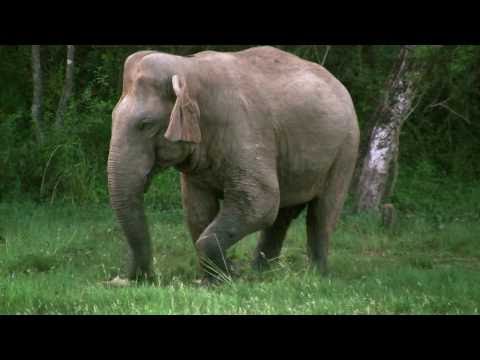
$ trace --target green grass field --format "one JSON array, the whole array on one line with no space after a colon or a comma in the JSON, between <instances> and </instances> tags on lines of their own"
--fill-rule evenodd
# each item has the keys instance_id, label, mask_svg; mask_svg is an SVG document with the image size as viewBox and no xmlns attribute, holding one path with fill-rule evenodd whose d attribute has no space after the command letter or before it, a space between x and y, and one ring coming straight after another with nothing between
<instances>
[{"instance_id":1,"label":"green grass field","mask_svg":"<svg viewBox=\"0 0 480 360\"><path fill-rule=\"evenodd\" d=\"M240 270L240 277L221 286L206 289L197 285L198 270L194 251L185 227L181 210L161 211L152 209L148 210L155 250L155 265L159 278L159 286L132 286L124 288L106 287L103 282L122 272L126 262L126 244L108 206L84 207L69 204L37 205L26 203L0 203L0 314L478 314L480 307L480 269L479 222L459 219L442 224L419 217L403 215L394 231L384 231L373 217L365 216L343 216L331 245L330 275L323 278L307 270L304 218L299 217L289 232L280 262L267 273L257 274L249 266L256 239L253 235L239 243L230 253Z\"/></svg>"}]
</instances>

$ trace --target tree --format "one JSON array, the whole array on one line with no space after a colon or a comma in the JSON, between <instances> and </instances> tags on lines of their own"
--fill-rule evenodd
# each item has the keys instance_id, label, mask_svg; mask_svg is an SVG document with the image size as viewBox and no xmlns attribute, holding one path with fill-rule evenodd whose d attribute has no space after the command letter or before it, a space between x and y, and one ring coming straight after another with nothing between
<instances>
[{"instance_id":1,"label":"tree","mask_svg":"<svg viewBox=\"0 0 480 360\"><path fill-rule=\"evenodd\" d=\"M32 45L31 53L32 57L32 67L33 89L33 95L31 111L35 134L36 138L39 143L42 143L44 139L42 127L43 123L43 78L41 62L40 45Z\"/></svg>"},{"instance_id":2,"label":"tree","mask_svg":"<svg viewBox=\"0 0 480 360\"><path fill-rule=\"evenodd\" d=\"M377 210L385 198L390 195L394 187L397 171L397 161L399 149L399 137L401 129L413 109L414 100L417 93L417 81L420 71L420 65L415 63L413 54L415 46L410 45L401 47L398 58L393 68L387 87L385 96L376 113L367 151L364 157L357 187L357 211L372 210Z\"/></svg>"},{"instance_id":3,"label":"tree","mask_svg":"<svg viewBox=\"0 0 480 360\"><path fill-rule=\"evenodd\" d=\"M56 114L55 126L58 128L62 127L64 118L64 114L68 104L68 100L69 100L73 92L74 78L74 68L75 46L73 45L67 45L67 50L66 71L65 80L63 89L62 94L58 106Z\"/></svg>"}]
</instances>

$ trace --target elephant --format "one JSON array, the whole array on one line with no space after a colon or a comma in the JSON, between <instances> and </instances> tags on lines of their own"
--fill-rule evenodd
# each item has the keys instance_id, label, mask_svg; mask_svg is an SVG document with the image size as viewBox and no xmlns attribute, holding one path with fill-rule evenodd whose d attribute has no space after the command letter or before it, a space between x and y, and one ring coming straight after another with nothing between
<instances>
[{"instance_id":1,"label":"elephant","mask_svg":"<svg viewBox=\"0 0 480 360\"><path fill-rule=\"evenodd\" d=\"M144 197L155 175L171 166L180 172L182 203L186 224L199 260L202 279L209 281L232 273L232 266L226 255L227 250L247 235L260 232L252 263L255 269L268 269L271 262L278 258L289 225L306 207L307 250L310 265L321 274L326 274L329 243L345 201L356 164L359 144L358 120L351 96L343 84L322 66L275 47L259 46L232 52L203 51L189 56L182 56L156 51L137 51L126 58L123 70L123 92L112 113L112 127L107 169L110 203L129 245L131 264L127 278L136 281L153 281L156 277L153 267L152 242L144 209Z\"/></svg>"}]
</instances>

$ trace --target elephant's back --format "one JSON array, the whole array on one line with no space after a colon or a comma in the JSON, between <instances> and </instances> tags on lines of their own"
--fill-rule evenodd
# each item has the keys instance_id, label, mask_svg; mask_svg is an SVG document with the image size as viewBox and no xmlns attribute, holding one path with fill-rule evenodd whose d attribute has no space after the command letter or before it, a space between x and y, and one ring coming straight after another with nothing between
<instances>
[{"instance_id":1,"label":"elephant's back","mask_svg":"<svg viewBox=\"0 0 480 360\"><path fill-rule=\"evenodd\" d=\"M276 83L279 81L288 81L303 74L308 73L312 76L322 80L326 83L335 86L340 84L338 80L327 70L322 66L313 62L308 61L288 52L269 46L252 47L245 50L234 52L202 51L193 55L194 58L215 64L226 69L235 69L236 72L245 77L255 77L261 81L267 81L270 83Z\"/></svg>"},{"instance_id":2,"label":"elephant's back","mask_svg":"<svg viewBox=\"0 0 480 360\"><path fill-rule=\"evenodd\" d=\"M346 109L351 113L353 109L353 102L347 89L337 78L321 65L303 59L295 55L270 46L262 46L228 54L230 62L235 62L244 78L248 78L251 93L274 103L277 102L280 110L287 108L295 108L295 104L301 107L309 106L324 112L331 110L338 112L339 108ZM282 108L282 104L287 106Z\"/></svg>"},{"instance_id":3,"label":"elephant's back","mask_svg":"<svg viewBox=\"0 0 480 360\"><path fill-rule=\"evenodd\" d=\"M277 145L277 168L281 193L281 206L290 206L308 201L315 197L321 190L331 167L340 149L349 138L358 138L358 122L352 99L344 85L322 66L302 59L296 56L271 47L260 47L237 53L238 58L243 60L245 69L250 69L249 78L254 85L252 93L269 105L272 116L268 121L272 121Z\"/></svg>"},{"instance_id":4,"label":"elephant's back","mask_svg":"<svg viewBox=\"0 0 480 360\"><path fill-rule=\"evenodd\" d=\"M203 51L193 56L201 62L208 64L207 68L208 72L214 75L216 83L220 86L238 90L246 97L262 100L264 105L277 101L280 105L286 103L285 99L299 102L304 105L304 99L311 99L313 104L330 105L335 101L348 107L352 107L351 97L347 90L340 81L321 65L305 60L291 53L269 46L260 46L236 52ZM321 104L324 99L330 104Z\"/></svg>"},{"instance_id":5,"label":"elephant's back","mask_svg":"<svg viewBox=\"0 0 480 360\"><path fill-rule=\"evenodd\" d=\"M274 83L283 81L288 82L298 77L301 77L306 74L332 87L344 87L329 71L319 64L303 59L291 53L269 46L263 46L261 47L256 47L234 53L228 53L234 58L236 58L245 71L256 76L260 76L265 80Z\"/></svg>"}]
</instances>

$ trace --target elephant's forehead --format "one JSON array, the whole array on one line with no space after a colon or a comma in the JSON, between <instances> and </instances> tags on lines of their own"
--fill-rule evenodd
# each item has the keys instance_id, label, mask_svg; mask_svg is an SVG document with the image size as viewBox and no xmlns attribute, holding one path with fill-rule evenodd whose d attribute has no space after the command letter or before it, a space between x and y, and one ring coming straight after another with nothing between
<instances>
[{"instance_id":1,"label":"elephant's forehead","mask_svg":"<svg viewBox=\"0 0 480 360\"><path fill-rule=\"evenodd\" d=\"M113 122L118 124L121 123L127 123L133 121L137 118L142 115L140 110L143 108L137 99L134 97L127 95L122 98L118 103L115 108L112 114L112 118Z\"/></svg>"},{"instance_id":2,"label":"elephant's forehead","mask_svg":"<svg viewBox=\"0 0 480 360\"><path fill-rule=\"evenodd\" d=\"M124 96L117 104L112 114L112 120L115 122L129 122L138 120L139 118L143 118L155 115L158 111L158 102L152 97L138 96L134 93L131 93Z\"/></svg>"},{"instance_id":3,"label":"elephant's forehead","mask_svg":"<svg viewBox=\"0 0 480 360\"><path fill-rule=\"evenodd\" d=\"M133 101L132 96L127 95L122 97L115 107L113 113L113 120L117 120L120 117L128 116L129 114L133 114L136 106L135 101Z\"/></svg>"}]
</instances>

